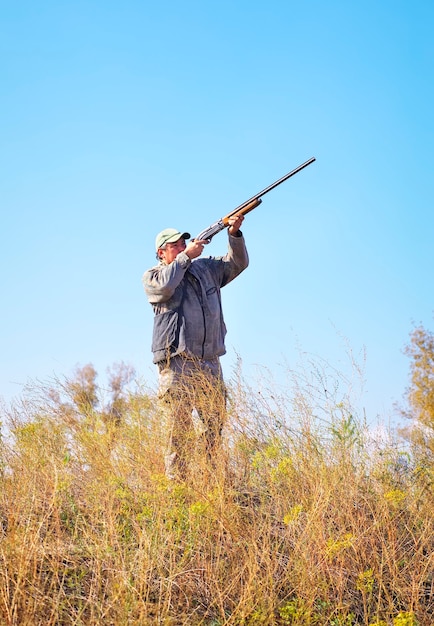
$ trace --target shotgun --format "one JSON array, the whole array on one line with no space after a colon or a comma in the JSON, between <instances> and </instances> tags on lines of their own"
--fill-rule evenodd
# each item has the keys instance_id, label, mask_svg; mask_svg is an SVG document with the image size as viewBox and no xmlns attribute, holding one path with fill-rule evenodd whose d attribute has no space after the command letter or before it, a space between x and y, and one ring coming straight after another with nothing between
<instances>
[{"instance_id":1,"label":"shotgun","mask_svg":"<svg viewBox=\"0 0 434 626\"><path fill-rule=\"evenodd\" d=\"M313 157L308 160L291 171L239 206L200 233L195 239L205 241L209 243L214 236L229 225L229 218L237 214L242 214L244 215L251 211L261 204L263 196L270 191L300 171L315 161L316 159Z\"/></svg>"}]
</instances>

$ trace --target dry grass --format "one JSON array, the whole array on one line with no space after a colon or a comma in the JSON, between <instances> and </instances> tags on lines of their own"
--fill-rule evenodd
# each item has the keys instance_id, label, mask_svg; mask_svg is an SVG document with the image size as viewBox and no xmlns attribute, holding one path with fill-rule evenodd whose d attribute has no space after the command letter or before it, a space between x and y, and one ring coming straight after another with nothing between
<instances>
[{"instance_id":1,"label":"dry grass","mask_svg":"<svg viewBox=\"0 0 434 626\"><path fill-rule=\"evenodd\" d=\"M11 436L1 447L0 623L9 626L92 625L249 625L428 626L434 624L432 488L422 468L412 466L411 450L404 452L392 441L377 448L369 439L365 427L353 416L348 399L325 390L323 377L295 378L284 393L249 386L241 378L230 383L231 402L223 449L212 472L192 445L194 471L188 483L172 483L164 475L164 432L161 412L153 392L138 389L128 392L117 389L116 400L106 407L91 372L83 376L27 391L20 402L2 411Z\"/></svg>"}]
</instances>

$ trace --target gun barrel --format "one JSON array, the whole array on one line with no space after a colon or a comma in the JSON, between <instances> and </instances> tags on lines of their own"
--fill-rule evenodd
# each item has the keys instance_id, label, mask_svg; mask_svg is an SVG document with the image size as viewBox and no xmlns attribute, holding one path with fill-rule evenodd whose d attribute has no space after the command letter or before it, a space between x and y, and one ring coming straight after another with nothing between
<instances>
[{"instance_id":1,"label":"gun barrel","mask_svg":"<svg viewBox=\"0 0 434 626\"><path fill-rule=\"evenodd\" d=\"M255 200L262 197L264 195L285 181L309 165L315 161L315 157L312 157L302 164L283 176L279 179L248 200L244 202L239 206L231 212L231 216L235 214Z\"/></svg>"},{"instance_id":2,"label":"gun barrel","mask_svg":"<svg viewBox=\"0 0 434 626\"><path fill-rule=\"evenodd\" d=\"M262 202L261 197L309 165L316 160L314 156L305 162L286 174L254 196L240 205L218 221L200 233L196 238L198 240L205 240L209 243L213 236L225 228L229 223L229 218L239 213L245 214L257 207Z\"/></svg>"}]
</instances>

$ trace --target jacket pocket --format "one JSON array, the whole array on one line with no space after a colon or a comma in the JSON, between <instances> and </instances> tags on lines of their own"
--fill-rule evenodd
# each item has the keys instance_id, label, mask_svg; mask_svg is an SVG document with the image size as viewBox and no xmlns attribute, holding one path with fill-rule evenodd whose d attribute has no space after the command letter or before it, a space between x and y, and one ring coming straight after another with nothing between
<instances>
[{"instance_id":1,"label":"jacket pocket","mask_svg":"<svg viewBox=\"0 0 434 626\"><path fill-rule=\"evenodd\" d=\"M177 345L178 339L178 309L166 311L155 316L154 321L152 344L152 352L167 351L172 347Z\"/></svg>"},{"instance_id":2,"label":"jacket pocket","mask_svg":"<svg viewBox=\"0 0 434 626\"><path fill-rule=\"evenodd\" d=\"M221 310L220 301L220 293L216 286L213 286L206 290L206 300L210 313L214 316L220 315L220 308Z\"/></svg>"}]
</instances>

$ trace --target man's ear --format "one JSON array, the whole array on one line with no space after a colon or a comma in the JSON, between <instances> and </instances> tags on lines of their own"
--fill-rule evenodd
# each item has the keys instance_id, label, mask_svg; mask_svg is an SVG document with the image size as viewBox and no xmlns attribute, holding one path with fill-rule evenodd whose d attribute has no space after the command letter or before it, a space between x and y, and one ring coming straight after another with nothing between
<instances>
[{"instance_id":1,"label":"man's ear","mask_svg":"<svg viewBox=\"0 0 434 626\"><path fill-rule=\"evenodd\" d=\"M161 258L162 260L164 253L163 249L159 248L157 251L157 256L160 260Z\"/></svg>"}]
</instances>

